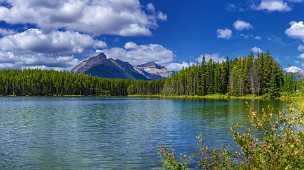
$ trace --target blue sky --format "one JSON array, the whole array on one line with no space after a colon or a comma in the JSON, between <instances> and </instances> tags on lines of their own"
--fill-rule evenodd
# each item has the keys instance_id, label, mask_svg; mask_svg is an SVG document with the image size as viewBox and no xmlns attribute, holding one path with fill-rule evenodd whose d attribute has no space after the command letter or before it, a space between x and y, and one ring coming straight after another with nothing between
<instances>
[{"instance_id":1,"label":"blue sky","mask_svg":"<svg viewBox=\"0 0 304 170\"><path fill-rule=\"evenodd\" d=\"M198 61L200 57L205 56L218 60L228 57L237 57L241 55L246 55L251 52L270 51L285 69L291 66L290 71L302 69L304 65L304 0L298 0L191 0L181 0L175 1L161 0L55 0L50 2L46 0L0 0L0 68L31 68L60 69L68 70L85 58L102 51L106 53L108 57L121 59L135 65L150 61L154 61L165 66L171 70L178 70Z\"/></svg>"}]
</instances>

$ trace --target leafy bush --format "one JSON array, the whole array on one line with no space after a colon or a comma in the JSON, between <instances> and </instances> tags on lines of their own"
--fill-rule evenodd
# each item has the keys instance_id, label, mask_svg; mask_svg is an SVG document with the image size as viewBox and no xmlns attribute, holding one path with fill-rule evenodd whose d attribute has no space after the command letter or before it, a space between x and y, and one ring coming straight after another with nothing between
<instances>
[{"instance_id":1,"label":"leafy bush","mask_svg":"<svg viewBox=\"0 0 304 170\"><path fill-rule=\"evenodd\" d=\"M304 103L291 104L290 107L285 111L274 115L271 108L265 108L260 114L252 110L249 115L253 128L250 128L245 131L237 125L233 126L231 129L235 142L239 147L241 151L234 151L227 147L222 150L209 149L203 142L202 138L199 138L198 142L200 147L198 157L192 159L199 161L194 161L195 165L190 164L194 168L210 170L226 169L263 170L300 169L304 169ZM160 152L163 159L163 165L165 169L172 170L181 170L190 169L187 162L181 161L177 158L174 153L162 145Z\"/></svg>"}]
</instances>

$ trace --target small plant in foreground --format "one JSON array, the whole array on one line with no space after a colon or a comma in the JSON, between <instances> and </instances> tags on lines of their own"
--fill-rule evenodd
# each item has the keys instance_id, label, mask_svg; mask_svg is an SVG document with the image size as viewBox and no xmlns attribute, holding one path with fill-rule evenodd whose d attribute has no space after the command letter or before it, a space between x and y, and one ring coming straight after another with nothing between
<instances>
[{"instance_id":1,"label":"small plant in foreground","mask_svg":"<svg viewBox=\"0 0 304 170\"><path fill-rule=\"evenodd\" d=\"M219 170L223 169L230 170L234 169L249 170L279 170L283 169L287 170L304 169L304 103L291 104L287 111L276 114L272 114L272 109L268 108L265 109L260 113L252 111L249 116L254 129L249 128L245 132L237 125L233 126L231 129L235 142L239 147L241 151L233 151L228 147L222 150L209 149L203 142L203 140L199 139L200 150L197 158L194 158L195 165L191 164L194 169ZM161 148L161 155L163 159L163 168L170 170L181 170L190 169L187 164L180 161L179 160L172 151L163 146Z\"/></svg>"}]
</instances>

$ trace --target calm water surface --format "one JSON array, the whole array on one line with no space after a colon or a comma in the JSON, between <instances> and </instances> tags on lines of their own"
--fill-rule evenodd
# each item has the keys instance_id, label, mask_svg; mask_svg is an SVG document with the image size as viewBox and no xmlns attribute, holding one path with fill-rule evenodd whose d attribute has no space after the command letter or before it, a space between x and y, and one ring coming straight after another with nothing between
<instances>
[{"instance_id":1,"label":"calm water surface","mask_svg":"<svg viewBox=\"0 0 304 170\"><path fill-rule=\"evenodd\" d=\"M229 129L233 123L238 123L248 127L248 105L258 108L270 103L268 102L254 101L248 102L235 100L231 101L193 101L126 98L71 97L1 97L0 102L0 169L13 170L17 169L28 170L57 169L104 170L111 169L160 169L159 145L164 144L174 149L179 153L192 153L195 149L196 145L195 136L203 135L209 147L222 147L228 143L235 147ZM279 103L271 103L279 106Z\"/></svg>"}]
</instances>

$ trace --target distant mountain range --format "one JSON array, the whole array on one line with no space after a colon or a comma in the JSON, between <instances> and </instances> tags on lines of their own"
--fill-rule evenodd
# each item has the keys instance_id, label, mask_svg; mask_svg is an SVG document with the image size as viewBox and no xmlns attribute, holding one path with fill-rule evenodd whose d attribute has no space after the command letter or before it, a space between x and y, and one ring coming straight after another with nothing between
<instances>
[{"instance_id":1,"label":"distant mountain range","mask_svg":"<svg viewBox=\"0 0 304 170\"><path fill-rule=\"evenodd\" d=\"M103 52L97 55L81 62L81 63L72 69L72 72L79 73L83 73L97 77L112 78L128 79L135 80L156 80L166 78L172 74L164 67L157 64L153 62L148 63L137 66L133 66L127 62L122 61L118 59L107 58L107 57Z\"/></svg>"},{"instance_id":2,"label":"distant mountain range","mask_svg":"<svg viewBox=\"0 0 304 170\"><path fill-rule=\"evenodd\" d=\"M292 66L287 68L286 68L283 70L287 73L293 74L294 78L294 79L298 80L303 78L304 76L304 70L298 67Z\"/></svg>"}]
</instances>

